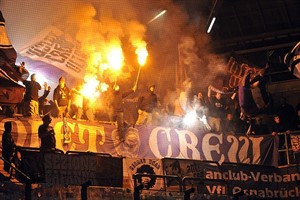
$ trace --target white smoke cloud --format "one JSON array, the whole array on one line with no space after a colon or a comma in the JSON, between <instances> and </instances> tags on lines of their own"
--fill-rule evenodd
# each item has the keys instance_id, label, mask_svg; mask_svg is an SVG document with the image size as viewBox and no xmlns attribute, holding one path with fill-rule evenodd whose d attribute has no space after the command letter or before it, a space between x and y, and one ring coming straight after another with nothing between
<instances>
[{"instance_id":1,"label":"white smoke cloud","mask_svg":"<svg viewBox=\"0 0 300 200\"><path fill-rule=\"evenodd\" d=\"M13 0L11 1L0 1L0 7L6 20L6 26L11 40L16 49L19 49L39 32L49 25L55 25L66 32L71 34L83 43L90 44L90 48L103 49L108 45L108 41L112 39L122 47L125 55L124 62L135 69L130 70L136 72L136 57L133 50L133 38L140 38L145 40L149 53L149 57L145 66L142 70L140 83L142 88L150 83L156 83L158 91L164 94L168 88L175 89L176 77L175 67L180 65L178 57L178 49L181 49L183 54L182 62L187 71L187 77L193 81L193 85L197 88L202 88L209 84L217 75L224 72L224 59L209 52L210 46L210 40L205 31L201 32L201 28L207 22L201 15L193 16L189 15L183 6L170 0L153 0L149 1L129 0L86 0L88 1L74 0L55 1L42 0L38 1L34 0ZM149 20L162 10L168 10L163 16L148 24ZM207 6L200 3L196 6ZM134 72L132 76L134 80Z\"/></svg>"}]
</instances>

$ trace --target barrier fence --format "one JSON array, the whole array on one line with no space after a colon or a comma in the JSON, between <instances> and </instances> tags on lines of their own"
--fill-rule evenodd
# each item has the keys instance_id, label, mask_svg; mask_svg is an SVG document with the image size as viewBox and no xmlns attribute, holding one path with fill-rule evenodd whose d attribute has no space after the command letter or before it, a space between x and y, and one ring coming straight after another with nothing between
<instances>
[{"instance_id":1,"label":"barrier fence","mask_svg":"<svg viewBox=\"0 0 300 200\"><path fill-rule=\"evenodd\" d=\"M284 132L278 133L278 136L283 138L284 140L284 144L285 145L281 146L280 141L281 138L279 138L279 146L278 150L279 156L279 160L278 165L281 166L288 166L290 165L299 163L300 160L298 153L300 153L300 131L291 131L289 132Z\"/></svg>"},{"instance_id":2,"label":"barrier fence","mask_svg":"<svg viewBox=\"0 0 300 200\"><path fill-rule=\"evenodd\" d=\"M93 195L114 194L100 188L113 188L112 191L123 188L120 192L120 199L131 196L135 199L158 195L171 197L175 199L175 196L185 198L193 195L203 199L226 199L244 195L255 198L274 199L300 199L300 194L298 184L300 180L300 172L297 157L300 150L300 131L295 131L290 133L281 133L278 135L284 135L284 149L279 149L277 153L283 153L286 157L286 165L280 166L280 168L270 166L258 165L249 164L224 162L221 165L215 161L171 158L153 159L135 158L113 157L111 154L75 151L66 151L58 150L41 153L38 148L17 148L21 155L20 164L13 170L20 171L30 178L30 183L44 185L42 184L79 186L81 190L80 194L82 199L87 199ZM29 199L28 190L32 195L37 190L31 191L31 185L27 189L27 199ZM19 177L21 182L26 183L25 179ZM150 169L150 173L147 171L141 171L141 169ZM132 186L124 184L131 181ZM147 178L151 180L144 181L143 178ZM129 192L124 191L127 188Z\"/></svg>"}]
</instances>

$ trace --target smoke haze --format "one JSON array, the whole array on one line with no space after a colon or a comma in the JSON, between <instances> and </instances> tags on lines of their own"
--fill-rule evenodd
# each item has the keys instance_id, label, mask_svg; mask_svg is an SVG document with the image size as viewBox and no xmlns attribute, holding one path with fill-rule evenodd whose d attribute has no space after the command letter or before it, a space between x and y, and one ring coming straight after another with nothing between
<instances>
[{"instance_id":1,"label":"smoke haze","mask_svg":"<svg viewBox=\"0 0 300 200\"><path fill-rule=\"evenodd\" d=\"M158 96L164 96L169 90L174 91L184 80L189 78L192 82L194 90L205 90L207 86L213 83L216 77L225 72L225 66L223 58L213 54L210 50L210 39L204 29L206 22L205 13L194 12L190 13L181 5L170 0L153 0L149 1L133 0L89 0L85 1L75 0L54 1L42 0L38 1L34 0L17 0L7 1L1 0L0 5L1 10L6 21L6 27L12 43L17 51L39 32L49 25L55 25L81 42L83 52L92 57L93 52L104 51L108 46L113 45L122 48L123 56L123 64L131 75L120 79L120 83L128 84L127 88L132 87L137 73L138 65L134 51L137 45L146 45L149 53L146 65L142 69L138 89L142 89L153 83L157 85ZM150 20L162 10L168 10L163 16L149 23ZM89 65L87 71L94 74L95 69ZM198 7L202 6L199 0Z\"/></svg>"}]
</instances>

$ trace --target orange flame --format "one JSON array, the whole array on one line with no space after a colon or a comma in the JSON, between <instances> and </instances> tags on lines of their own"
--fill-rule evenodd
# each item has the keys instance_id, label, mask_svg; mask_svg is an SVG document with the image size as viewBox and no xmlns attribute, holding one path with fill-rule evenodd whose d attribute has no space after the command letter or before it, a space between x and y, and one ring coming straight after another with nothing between
<instances>
[{"instance_id":1,"label":"orange flame","mask_svg":"<svg viewBox=\"0 0 300 200\"><path fill-rule=\"evenodd\" d=\"M148 56L148 52L145 46L140 46L142 47L138 47L135 52L137 54L138 58L138 62L142 67L146 62L146 60Z\"/></svg>"},{"instance_id":2,"label":"orange flame","mask_svg":"<svg viewBox=\"0 0 300 200\"><path fill-rule=\"evenodd\" d=\"M107 53L107 60L111 70L114 71L119 71L121 68L123 64L124 58L123 53L121 47L119 47L115 46L115 47L110 48Z\"/></svg>"},{"instance_id":3,"label":"orange flame","mask_svg":"<svg viewBox=\"0 0 300 200\"><path fill-rule=\"evenodd\" d=\"M98 96L99 97L101 92L104 92L108 90L109 85L103 82L101 84L99 78L101 79L105 71L108 71L111 77L118 76L122 67L124 60L123 52L121 47L116 44L111 44L111 46L104 50L106 51L98 52L92 52L89 57L87 70L88 72L84 75L84 79L85 83L81 92L85 97L94 102Z\"/></svg>"},{"instance_id":4,"label":"orange flame","mask_svg":"<svg viewBox=\"0 0 300 200\"><path fill-rule=\"evenodd\" d=\"M81 91L81 94L87 98L92 101L96 100L96 98L100 96L100 92L98 90L99 85L99 81L97 80L96 76L92 75L86 75L84 78L84 80L85 82Z\"/></svg>"},{"instance_id":5,"label":"orange flame","mask_svg":"<svg viewBox=\"0 0 300 200\"><path fill-rule=\"evenodd\" d=\"M88 58L84 76L84 82L85 80L84 88L82 92L84 96L90 99L96 98L101 92L105 92L108 88L108 84L114 82L120 78L124 78L122 72L122 68L125 64L126 60L122 47L126 45L122 43L128 38L131 45L132 45L138 58L140 66L145 65L148 54L146 47L147 45L143 39L146 31L146 27L137 21L130 20L126 21L115 19L110 10L105 9L97 14L97 10L90 4L83 3L83 5L78 11L78 15L70 17L70 22L74 23L79 26L79 29L75 36L81 44L81 50ZM105 79L107 83L103 83Z\"/></svg>"},{"instance_id":6,"label":"orange flame","mask_svg":"<svg viewBox=\"0 0 300 200\"><path fill-rule=\"evenodd\" d=\"M101 92L104 92L108 90L109 86L108 84L104 83L100 83L100 88Z\"/></svg>"}]
</instances>

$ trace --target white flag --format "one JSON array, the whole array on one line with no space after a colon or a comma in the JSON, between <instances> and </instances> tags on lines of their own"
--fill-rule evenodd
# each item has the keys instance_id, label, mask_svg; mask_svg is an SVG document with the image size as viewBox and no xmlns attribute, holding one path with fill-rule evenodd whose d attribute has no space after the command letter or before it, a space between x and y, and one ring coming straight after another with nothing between
<instances>
[{"instance_id":1,"label":"white flag","mask_svg":"<svg viewBox=\"0 0 300 200\"><path fill-rule=\"evenodd\" d=\"M287 65L289 70L293 73L293 75L300 79L300 42L298 42L289 53L286 54L284 60L285 64Z\"/></svg>"},{"instance_id":2,"label":"white flag","mask_svg":"<svg viewBox=\"0 0 300 200\"><path fill-rule=\"evenodd\" d=\"M46 63L50 64L66 72L72 76L76 78L82 78L86 64L86 60L85 57L80 50L80 43L67 34L60 30L54 26L49 26L42 31L31 41L22 48L19 53L23 56L35 60L42 61Z\"/></svg>"}]
</instances>

